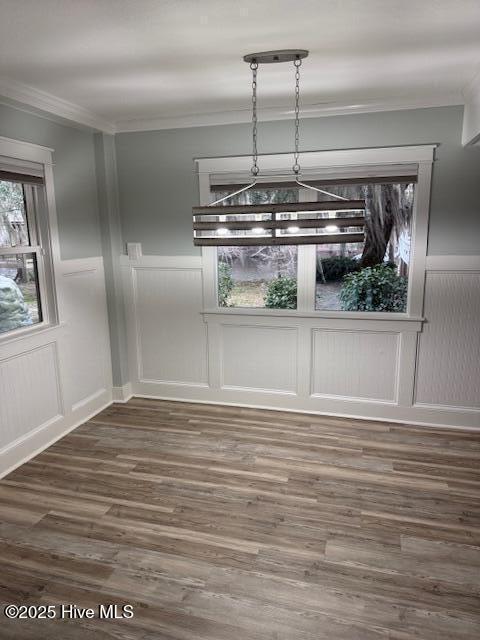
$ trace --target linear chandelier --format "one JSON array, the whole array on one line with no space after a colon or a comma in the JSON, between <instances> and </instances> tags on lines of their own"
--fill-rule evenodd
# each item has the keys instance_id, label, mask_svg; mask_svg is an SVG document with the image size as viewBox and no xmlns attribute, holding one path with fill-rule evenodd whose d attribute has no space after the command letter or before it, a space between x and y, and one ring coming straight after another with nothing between
<instances>
[{"instance_id":1,"label":"linear chandelier","mask_svg":"<svg viewBox=\"0 0 480 640\"><path fill-rule=\"evenodd\" d=\"M307 50L280 50L245 55L244 61L249 63L252 71L252 162L251 171L252 181L247 185L213 202L207 206L193 207L193 238L195 246L284 245L342 243L360 242L364 241L365 215L365 200L350 200L301 181L299 142L300 67L302 59L308 56ZM293 62L295 73L295 134L292 172L295 185L327 196L334 199L314 202L254 205L250 204L224 205L224 203L254 187L261 177L258 162L257 139L257 74L259 64Z\"/></svg>"}]
</instances>

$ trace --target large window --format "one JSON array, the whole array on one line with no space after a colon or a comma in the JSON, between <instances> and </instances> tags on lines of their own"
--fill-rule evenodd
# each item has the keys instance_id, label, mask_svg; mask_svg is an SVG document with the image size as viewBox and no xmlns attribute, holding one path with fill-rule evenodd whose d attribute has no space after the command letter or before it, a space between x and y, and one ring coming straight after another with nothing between
<instances>
[{"instance_id":1,"label":"large window","mask_svg":"<svg viewBox=\"0 0 480 640\"><path fill-rule=\"evenodd\" d=\"M220 204L213 209L205 206L248 184L251 179L248 172L248 157L216 158L198 160L201 210L194 222L195 238L205 238L202 249L205 272L205 310L223 309L234 314L250 308L261 314L269 309L281 309L333 317L363 317L414 320L422 316L430 185L434 146L425 146L313 152L302 154L302 181L316 187L316 192L292 181L290 154L265 155L261 157L262 176L254 187L221 204L236 207L222 215ZM250 214L244 205L257 205ZM222 234L232 242L218 242ZM284 207L295 202L291 210Z\"/></svg>"},{"instance_id":2,"label":"large window","mask_svg":"<svg viewBox=\"0 0 480 640\"><path fill-rule=\"evenodd\" d=\"M36 211L39 198L39 190L43 189L42 180L0 170L0 335L9 332L41 323L44 318L44 259L49 247L42 247L41 234L38 225Z\"/></svg>"},{"instance_id":3,"label":"large window","mask_svg":"<svg viewBox=\"0 0 480 640\"><path fill-rule=\"evenodd\" d=\"M362 242L324 243L315 245L315 309L331 311L363 311L406 312L407 305L411 228L415 186L413 177L400 179L396 178L358 179L354 182L340 179L337 185L330 180L316 180L314 185L324 193L282 184L249 190L225 201L224 205L297 203L301 195L304 200L331 201L336 196L350 200L365 200L365 234ZM297 309L297 245L263 246L256 243L249 246L226 246L217 248L217 270L218 302L220 307L241 307L289 309ZM327 211L305 216L319 215L330 219L326 231L337 236L351 227L337 227L335 218L349 214ZM262 234L262 214L251 214L252 230L257 229L260 238ZM295 236L298 231L293 223L285 232ZM229 192L217 188L214 196L221 198ZM235 215L219 216L217 222L235 219Z\"/></svg>"}]
</instances>

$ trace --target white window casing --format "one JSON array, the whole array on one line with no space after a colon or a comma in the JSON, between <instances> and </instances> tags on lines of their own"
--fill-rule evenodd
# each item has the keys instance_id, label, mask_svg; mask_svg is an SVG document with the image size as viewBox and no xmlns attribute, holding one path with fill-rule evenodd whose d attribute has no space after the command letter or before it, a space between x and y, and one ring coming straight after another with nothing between
<instances>
[{"instance_id":1,"label":"white window casing","mask_svg":"<svg viewBox=\"0 0 480 640\"><path fill-rule=\"evenodd\" d=\"M216 247L202 247L202 256L204 283L205 314L268 316L286 316L347 319L400 321L416 323L422 319L429 215L431 174L436 145L394 147L311 152L301 153L302 174L305 180L332 177L407 175L417 174L417 181L412 220L411 235L412 239L409 273L407 313L373 312L315 311L315 270L316 250L315 245L298 245L298 294L296 310L282 310L235 308L219 308L217 302ZM248 182L251 160L250 156L196 159L198 173L200 205L208 205L211 197L210 186L213 176L216 183L237 180ZM294 154L259 155L259 166L266 180L292 181L291 169ZM300 199L305 198L305 190L300 190Z\"/></svg>"},{"instance_id":2,"label":"white window casing","mask_svg":"<svg viewBox=\"0 0 480 640\"><path fill-rule=\"evenodd\" d=\"M26 178L24 189L26 204L26 214L30 237L30 245L0 248L1 255L29 253L36 256L39 294L43 317L39 323L0 334L0 344L5 344L34 333L38 333L58 325L60 320L57 307L54 270L60 259L53 181L52 149L20 141L0 137L0 170L13 172L20 175L25 174ZM43 178L43 185L35 187L29 184L27 176Z\"/></svg>"}]
</instances>

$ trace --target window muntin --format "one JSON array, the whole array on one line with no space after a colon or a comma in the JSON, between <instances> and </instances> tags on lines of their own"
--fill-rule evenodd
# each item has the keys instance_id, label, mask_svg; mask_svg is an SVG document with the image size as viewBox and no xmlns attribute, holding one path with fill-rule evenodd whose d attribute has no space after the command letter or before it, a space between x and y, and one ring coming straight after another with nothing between
<instances>
[{"instance_id":1,"label":"window muntin","mask_svg":"<svg viewBox=\"0 0 480 640\"><path fill-rule=\"evenodd\" d=\"M35 206L36 198L35 190L43 187L18 181L4 180L0 179L0 335L23 328L41 323L44 319L42 304L42 277L43 257L40 245Z\"/></svg>"}]
</instances>

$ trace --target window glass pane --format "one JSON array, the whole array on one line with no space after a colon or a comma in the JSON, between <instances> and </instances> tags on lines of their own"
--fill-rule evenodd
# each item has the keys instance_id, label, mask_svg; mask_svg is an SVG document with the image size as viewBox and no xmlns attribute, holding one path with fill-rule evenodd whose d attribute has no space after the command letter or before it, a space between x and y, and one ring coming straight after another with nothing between
<instances>
[{"instance_id":1,"label":"window glass pane","mask_svg":"<svg viewBox=\"0 0 480 640\"><path fill-rule=\"evenodd\" d=\"M29 244L29 235L25 208L24 193L22 184L15 182L11 182L0 180L0 247L5 247L24 246Z\"/></svg>"},{"instance_id":2,"label":"window glass pane","mask_svg":"<svg viewBox=\"0 0 480 640\"><path fill-rule=\"evenodd\" d=\"M231 307L245 307L289 309L297 309L297 246L227 246L217 248L218 286L218 306ZM299 188L279 187L272 188L257 188L248 190L222 203L223 206L249 204L254 205L299 202ZM252 226L261 228L262 214L252 214ZM226 196L228 192L217 192L212 195L212 200Z\"/></svg>"},{"instance_id":3,"label":"window glass pane","mask_svg":"<svg viewBox=\"0 0 480 640\"><path fill-rule=\"evenodd\" d=\"M35 324L41 321L41 309L38 288L38 275L35 254L31 253L12 255L0 255L0 333Z\"/></svg>"},{"instance_id":4,"label":"window glass pane","mask_svg":"<svg viewBox=\"0 0 480 640\"><path fill-rule=\"evenodd\" d=\"M414 184L365 184L329 186L327 191L351 199L364 199L366 203L366 218L365 241L360 243L330 244L317 244L316 261L316 310L325 310L405 312L407 307L407 295L410 255L411 227L414 196ZM321 195L318 199L329 199ZM332 218L332 231L335 222Z\"/></svg>"},{"instance_id":5,"label":"window glass pane","mask_svg":"<svg viewBox=\"0 0 480 640\"><path fill-rule=\"evenodd\" d=\"M297 309L297 246L242 246L240 247L217 247L218 265L218 296L219 306L230 307L261 307L284 309Z\"/></svg>"},{"instance_id":6,"label":"window glass pane","mask_svg":"<svg viewBox=\"0 0 480 640\"><path fill-rule=\"evenodd\" d=\"M289 187L263 188L260 186L257 188L252 188L222 202L218 206L240 205L247 204L255 205L268 204L277 204L298 202L299 198L299 191L298 187ZM233 191L216 191L211 193L211 201L215 201L226 196Z\"/></svg>"}]
</instances>

